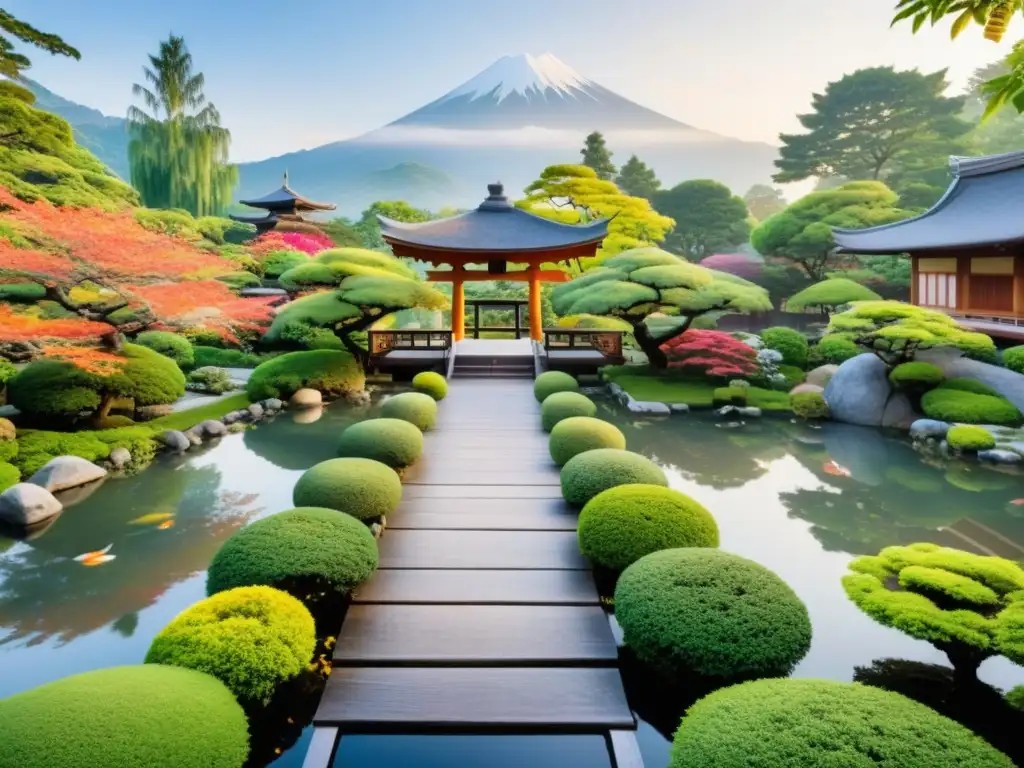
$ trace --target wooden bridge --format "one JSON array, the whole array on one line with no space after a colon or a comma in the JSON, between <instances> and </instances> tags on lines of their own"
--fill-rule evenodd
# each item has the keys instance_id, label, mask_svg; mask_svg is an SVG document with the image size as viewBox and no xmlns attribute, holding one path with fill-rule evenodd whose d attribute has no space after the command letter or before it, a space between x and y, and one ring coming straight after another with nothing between
<instances>
[{"instance_id":1,"label":"wooden bridge","mask_svg":"<svg viewBox=\"0 0 1024 768\"><path fill-rule=\"evenodd\" d=\"M354 597L338 636L331 674L314 721L316 731L303 768L328 768L345 734L603 734L613 768L642 768L633 716L627 704L617 664L617 647L587 562L579 553L575 533L577 517L561 500L558 469L551 463L530 378L455 378L442 405L438 427L426 435L424 456L405 478L404 499L380 542L380 570Z\"/></svg>"}]
</instances>

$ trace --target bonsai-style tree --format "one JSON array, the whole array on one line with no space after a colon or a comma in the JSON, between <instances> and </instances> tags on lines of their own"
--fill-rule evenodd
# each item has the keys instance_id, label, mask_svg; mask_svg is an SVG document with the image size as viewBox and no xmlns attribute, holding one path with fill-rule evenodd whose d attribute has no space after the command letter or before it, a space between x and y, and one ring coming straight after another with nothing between
<instances>
[{"instance_id":1,"label":"bonsai-style tree","mask_svg":"<svg viewBox=\"0 0 1024 768\"><path fill-rule=\"evenodd\" d=\"M686 332L697 318L712 313L769 311L771 303L764 289L738 277L692 264L657 248L647 247L626 251L605 261L603 265L552 289L552 306L558 315L589 315L618 319L629 324L636 342L646 355L652 367L662 369L668 367L668 359L661 346ZM656 313L669 316L674 322L648 324L648 317Z\"/></svg>"},{"instance_id":2,"label":"bonsai-style tree","mask_svg":"<svg viewBox=\"0 0 1024 768\"><path fill-rule=\"evenodd\" d=\"M828 316L838 307L858 301L881 300L882 297L869 288L852 280L844 278L830 278L805 288L789 298L786 304L786 308L791 311L798 312L810 307L819 307L823 315Z\"/></svg>"},{"instance_id":3,"label":"bonsai-style tree","mask_svg":"<svg viewBox=\"0 0 1024 768\"><path fill-rule=\"evenodd\" d=\"M982 556L933 544L885 547L878 555L858 558L848 566L854 573L843 576L843 586L848 596L859 608L881 624L898 629L913 637L928 641L947 655L958 677L974 681L979 665L987 658L1001 654L1017 664L1024 664L1024 571L1018 563L998 557Z\"/></svg>"},{"instance_id":4,"label":"bonsai-style tree","mask_svg":"<svg viewBox=\"0 0 1024 768\"><path fill-rule=\"evenodd\" d=\"M996 356L995 346L991 338L984 334L969 331L960 326L949 316L941 312L894 301L864 301L856 304L850 309L832 317L827 332L848 334L858 344L876 355L891 369L902 363L912 360L918 350L944 346L959 348L966 356L983 361L994 361Z\"/></svg>"}]
</instances>

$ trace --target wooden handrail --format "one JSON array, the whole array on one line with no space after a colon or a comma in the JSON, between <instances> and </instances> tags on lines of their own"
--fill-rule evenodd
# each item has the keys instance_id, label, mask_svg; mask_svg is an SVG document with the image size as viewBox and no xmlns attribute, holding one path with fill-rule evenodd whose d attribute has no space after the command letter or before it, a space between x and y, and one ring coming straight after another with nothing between
<instances>
[{"instance_id":1,"label":"wooden handrail","mask_svg":"<svg viewBox=\"0 0 1024 768\"><path fill-rule=\"evenodd\" d=\"M391 351L403 351L434 350L443 351L451 349L453 334L451 330L382 330L378 331L370 330L368 334L369 348L371 356L377 356L385 354Z\"/></svg>"},{"instance_id":2,"label":"wooden handrail","mask_svg":"<svg viewBox=\"0 0 1024 768\"><path fill-rule=\"evenodd\" d=\"M622 338L625 332L613 330L581 329L559 329L545 329L544 334L544 347L546 351L570 349L595 349L607 357L617 358L622 356Z\"/></svg>"}]
</instances>

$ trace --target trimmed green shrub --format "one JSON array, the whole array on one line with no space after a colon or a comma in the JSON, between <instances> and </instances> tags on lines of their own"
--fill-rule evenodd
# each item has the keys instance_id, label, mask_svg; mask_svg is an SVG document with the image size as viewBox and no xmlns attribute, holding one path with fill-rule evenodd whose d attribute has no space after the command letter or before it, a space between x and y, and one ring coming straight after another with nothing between
<instances>
[{"instance_id":1,"label":"trimmed green shrub","mask_svg":"<svg viewBox=\"0 0 1024 768\"><path fill-rule=\"evenodd\" d=\"M189 390L218 395L236 389L229 372L225 369L212 366L205 366L192 371L188 376L187 386Z\"/></svg>"},{"instance_id":2,"label":"trimmed green shrub","mask_svg":"<svg viewBox=\"0 0 1024 768\"><path fill-rule=\"evenodd\" d=\"M700 700L688 710L674 736L670 768L693 768L703 766L718 768L832 768L860 766L890 766L898 768L1012 768L1014 762L968 729L924 705L893 692L861 684L813 679L779 679L753 681L720 689Z\"/></svg>"},{"instance_id":3,"label":"trimmed green shrub","mask_svg":"<svg viewBox=\"0 0 1024 768\"><path fill-rule=\"evenodd\" d=\"M627 484L608 489L593 497L583 508L579 517L577 533L581 553L596 564L619 572L647 554L666 549L685 547L718 547L719 531L714 518L701 504L676 490L656 485Z\"/></svg>"},{"instance_id":4,"label":"trimmed green shrub","mask_svg":"<svg viewBox=\"0 0 1024 768\"><path fill-rule=\"evenodd\" d=\"M790 365L778 365L778 371L785 379L784 385L781 385L782 390L787 392L796 386L804 382L806 378L806 373L803 369Z\"/></svg>"},{"instance_id":5,"label":"trimmed green shrub","mask_svg":"<svg viewBox=\"0 0 1024 768\"><path fill-rule=\"evenodd\" d=\"M799 418L806 420L820 420L829 418L829 407L822 394L817 392L802 392L789 395L790 406L794 414Z\"/></svg>"},{"instance_id":6,"label":"trimmed green shrub","mask_svg":"<svg viewBox=\"0 0 1024 768\"><path fill-rule=\"evenodd\" d=\"M557 392L545 399L541 407L541 415L542 427L545 432L550 432L556 424L565 419L573 417L595 417L597 412L597 407L590 398L577 392Z\"/></svg>"},{"instance_id":7,"label":"trimmed green shrub","mask_svg":"<svg viewBox=\"0 0 1024 768\"><path fill-rule=\"evenodd\" d=\"M338 510L360 520L370 520L393 513L401 500L402 488L399 476L391 467L381 462L366 458L344 457L320 462L309 469L300 477L293 490L293 503L298 507L317 507Z\"/></svg>"},{"instance_id":8,"label":"trimmed green shrub","mask_svg":"<svg viewBox=\"0 0 1024 768\"><path fill-rule=\"evenodd\" d=\"M572 505L583 506L601 492L617 486L629 484L642 484L667 486L668 482L664 472L651 460L639 454L620 449L599 448L576 455L563 465L560 475L562 494L566 501Z\"/></svg>"},{"instance_id":9,"label":"trimmed green shrub","mask_svg":"<svg viewBox=\"0 0 1024 768\"><path fill-rule=\"evenodd\" d=\"M1005 367L1015 372L1024 374L1024 345L1005 349L1002 353L1002 362Z\"/></svg>"},{"instance_id":10,"label":"trimmed green shrub","mask_svg":"<svg viewBox=\"0 0 1024 768\"><path fill-rule=\"evenodd\" d=\"M965 378L946 379L939 385L938 389L945 389L969 392L976 394L987 395L998 397L1002 397L995 389L977 380Z\"/></svg>"},{"instance_id":11,"label":"trimmed green shrub","mask_svg":"<svg viewBox=\"0 0 1024 768\"><path fill-rule=\"evenodd\" d=\"M303 252L297 251L282 250L272 252L260 260L264 268L264 273L267 278L276 279L289 270L309 262L309 256Z\"/></svg>"},{"instance_id":12,"label":"trimmed green shrub","mask_svg":"<svg viewBox=\"0 0 1024 768\"><path fill-rule=\"evenodd\" d=\"M438 410L437 404L433 397L419 392L406 392L392 396L385 401L380 409L383 417L403 420L415 425L420 431L426 431L432 428L436 422Z\"/></svg>"},{"instance_id":13,"label":"trimmed green shrub","mask_svg":"<svg viewBox=\"0 0 1024 768\"><path fill-rule=\"evenodd\" d=\"M211 675L226 685L241 702L267 704L279 684L300 674L310 661L316 644L314 619L302 603L289 594L267 586L236 587L216 594L193 605L178 615L154 638L145 659L146 664L163 664L188 668Z\"/></svg>"},{"instance_id":14,"label":"trimmed green shrub","mask_svg":"<svg viewBox=\"0 0 1024 768\"><path fill-rule=\"evenodd\" d=\"M2 390L6 384L6 382L16 374L19 370L13 364L4 358L0 358L0 390Z\"/></svg>"},{"instance_id":15,"label":"trimmed green shrub","mask_svg":"<svg viewBox=\"0 0 1024 768\"><path fill-rule=\"evenodd\" d=\"M211 595L241 586L264 585L284 589L302 600L312 587L327 588L340 594L347 594L370 577L378 566L377 543L367 526L350 515L326 508L295 508L255 521L232 535L214 556L207 573L206 592Z\"/></svg>"},{"instance_id":16,"label":"trimmed green shrub","mask_svg":"<svg viewBox=\"0 0 1024 768\"><path fill-rule=\"evenodd\" d=\"M338 448L338 456L370 459L381 463L396 470L402 470L412 465L421 457L423 450L423 435L417 427L405 420L390 418L375 418L352 424L343 431Z\"/></svg>"},{"instance_id":17,"label":"trimmed green shrub","mask_svg":"<svg viewBox=\"0 0 1024 768\"><path fill-rule=\"evenodd\" d=\"M136 336L135 343L159 353L171 359L181 367L187 367L193 364L194 360L193 346L189 340L183 336L174 333L163 331L146 331Z\"/></svg>"},{"instance_id":18,"label":"trimmed green shrub","mask_svg":"<svg viewBox=\"0 0 1024 768\"><path fill-rule=\"evenodd\" d=\"M412 380L412 385L417 391L431 396L434 400L439 401L443 400L446 396L448 391L448 385L445 377L435 372L429 371L423 371L415 375Z\"/></svg>"},{"instance_id":19,"label":"trimmed green shrub","mask_svg":"<svg viewBox=\"0 0 1024 768\"><path fill-rule=\"evenodd\" d=\"M259 364L250 376L245 388L251 400L257 401L269 398L287 399L296 391L303 388L316 389L326 396L339 396L361 391L365 385L365 374L360 364L347 352L332 350L316 350L286 353Z\"/></svg>"},{"instance_id":20,"label":"trimmed green shrub","mask_svg":"<svg viewBox=\"0 0 1024 768\"><path fill-rule=\"evenodd\" d=\"M228 349L212 346L196 345L194 349L194 367L255 368L267 359L261 356L233 349Z\"/></svg>"},{"instance_id":21,"label":"trimmed green shrub","mask_svg":"<svg viewBox=\"0 0 1024 768\"><path fill-rule=\"evenodd\" d=\"M952 389L937 388L925 393L920 403L924 414L930 418L950 422L959 422L973 424L1016 425L1020 423L1022 418L1021 414L1011 402L1003 398Z\"/></svg>"},{"instance_id":22,"label":"trimmed green shrub","mask_svg":"<svg viewBox=\"0 0 1024 768\"><path fill-rule=\"evenodd\" d=\"M576 455L592 450L601 448L625 450L626 441L622 432L612 424L599 419L590 417L574 416L560 421L552 428L549 440L549 452L556 465L561 467Z\"/></svg>"},{"instance_id":23,"label":"trimmed green shrub","mask_svg":"<svg viewBox=\"0 0 1024 768\"><path fill-rule=\"evenodd\" d=\"M8 283L0 284L0 301L11 303L33 303L43 299L46 294L46 288L42 284L34 282L22 282L20 283Z\"/></svg>"},{"instance_id":24,"label":"trimmed green shrub","mask_svg":"<svg viewBox=\"0 0 1024 768\"><path fill-rule=\"evenodd\" d=\"M0 741L3 745L3 765L21 768L53 768L57 766L116 766L120 768L238 768L245 763L249 749L248 725L243 710L227 688L213 677L188 669L158 665L141 665L107 668L70 676L0 700Z\"/></svg>"},{"instance_id":25,"label":"trimmed green shrub","mask_svg":"<svg viewBox=\"0 0 1024 768\"><path fill-rule=\"evenodd\" d=\"M746 558L711 548L679 548L652 553L640 559L622 573L615 590L616 617L624 633L625 643L638 657L667 674L697 673L704 676L734 680L788 675L810 648L812 629L806 606L787 584L773 572Z\"/></svg>"},{"instance_id":26,"label":"trimmed green shrub","mask_svg":"<svg viewBox=\"0 0 1024 768\"><path fill-rule=\"evenodd\" d=\"M260 287L262 283L261 279L256 275L250 272L244 271L240 271L218 277L217 279L235 290L240 290L244 288L249 288Z\"/></svg>"},{"instance_id":27,"label":"trimmed green shrub","mask_svg":"<svg viewBox=\"0 0 1024 768\"><path fill-rule=\"evenodd\" d=\"M839 365L848 360L865 352L847 336L840 334L830 334L823 337L814 348L816 365L827 364Z\"/></svg>"},{"instance_id":28,"label":"trimmed green shrub","mask_svg":"<svg viewBox=\"0 0 1024 768\"><path fill-rule=\"evenodd\" d=\"M923 393L940 385L946 376L940 367L930 363L917 361L912 361L895 366L889 374L890 382L898 389L914 393Z\"/></svg>"},{"instance_id":29,"label":"trimmed green shrub","mask_svg":"<svg viewBox=\"0 0 1024 768\"><path fill-rule=\"evenodd\" d=\"M14 466L4 461L0 461L0 493L19 482L21 476L19 470Z\"/></svg>"},{"instance_id":30,"label":"trimmed green shrub","mask_svg":"<svg viewBox=\"0 0 1024 768\"><path fill-rule=\"evenodd\" d=\"M728 386L715 388L712 394L712 402L713 406L728 405L746 406L749 396L749 387L745 388L741 387Z\"/></svg>"},{"instance_id":31,"label":"trimmed green shrub","mask_svg":"<svg viewBox=\"0 0 1024 768\"><path fill-rule=\"evenodd\" d=\"M994 448L996 444L994 436L982 427L967 425L955 425L950 428L947 434L946 439L951 448L964 451L976 451Z\"/></svg>"},{"instance_id":32,"label":"trimmed green shrub","mask_svg":"<svg viewBox=\"0 0 1024 768\"><path fill-rule=\"evenodd\" d=\"M579 392L579 385L575 378L568 373L557 371L547 371L537 376L534 382L534 395L538 402L542 403L552 394L559 392Z\"/></svg>"},{"instance_id":33,"label":"trimmed green shrub","mask_svg":"<svg viewBox=\"0 0 1024 768\"><path fill-rule=\"evenodd\" d=\"M791 328L785 327L772 327L764 330L759 334L765 348L777 350L783 355L783 363L802 369L806 368L808 353L808 341L803 334Z\"/></svg>"}]
</instances>

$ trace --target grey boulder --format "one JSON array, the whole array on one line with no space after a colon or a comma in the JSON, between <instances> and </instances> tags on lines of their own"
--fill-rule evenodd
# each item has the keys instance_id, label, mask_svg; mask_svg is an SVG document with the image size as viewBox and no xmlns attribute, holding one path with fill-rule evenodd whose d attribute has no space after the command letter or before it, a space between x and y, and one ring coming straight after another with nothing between
<instances>
[{"instance_id":1,"label":"grey boulder","mask_svg":"<svg viewBox=\"0 0 1024 768\"><path fill-rule=\"evenodd\" d=\"M52 493L84 485L102 479L107 475L107 471L87 460L77 456L58 456L51 460L30 477L28 482L41 487Z\"/></svg>"},{"instance_id":2,"label":"grey boulder","mask_svg":"<svg viewBox=\"0 0 1024 768\"><path fill-rule=\"evenodd\" d=\"M690 410L690 405L683 403L674 403L669 406L671 413L688 413Z\"/></svg>"},{"instance_id":3,"label":"grey boulder","mask_svg":"<svg viewBox=\"0 0 1024 768\"><path fill-rule=\"evenodd\" d=\"M823 386L805 382L796 386L790 391L790 395L803 394L808 393L823 394L824 390Z\"/></svg>"},{"instance_id":4,"label":"grey boulder","mask_svg":"<svg viewBox=\"0 0 1024 768\"><path fill-rule=\"evenodd\" d=\"M830 379L824 391L824 398L829 407L831 420L855 425L881 427L886 417L886 407L892 393L886 365L874 354L862 354L843 363ZM898 414L893 414L889 419L894 420Z\"/></svg>"},{"instance_id":5,"label":"grey boulder","mask_svg":"<svg viewBox=\"0 0 1024 768\"><path fill-rule=\"evenodd\" d=\"M888 400L884 409L880 426L907 431L918 416L914 409L908 396L901 392L895 392Z\"/></svg>"},{"instance_id":6,"label":"grey boulder","mask_svg":"<svg viewBox=\"0 0 1024 768\"><path fill-rule=\"evenodd\" d=\"M17 527L29 526L49 519L59 514L64 506L46 489L33 483L18 483L0 494L0 520L9 525Z\"/></svg>"},{"instance_id":7,"label":"grey boulder","mask_svg":"<svg viewBox=\"0 0 1024 768\"><path fill-rule=\"evenodd\" d=\"M259 403L253 403L247 407L248 418L254 421L261 419L264 415L264 409Z\"/></svg>"},{"instance_id":8,"label":"grey boulder","mask_svg":"<svg viewBox=\"0 0 1024 768\"><path fill-rule=\"evenodd\" d=\"M236 410L238 411L233 411L227 414L222 418L222 422L227 425L230 425L236 422L243 420L248 412L241 410Z\"/></svg>"},{"instance_id":9,"label":"grey boulder","mask_svg":"<svg viewBox=\"0 0 1024 768\"><path fill-rule=\"evenodd\" d=\"M225 424L220 421L211 419L203 422L196 428L205 437L218 437L227 434L227 428Z\"/></svg>"},{"instance_id":10,"label":"grey boulder","mask_svg":"<svg viewBox=\"0 0 1024 768\"><path fill-rule=\"evenodd\" d=\"M827 364L818 367L808 372L805 379L805 383L822 388L826 387L829 382L839 368L839 365Z\"/></svg>"},{"instance_id":11,"label":"grey boulder","mask_svg":"<svg viewBox=\"0 0 1024 768\"><path fill-rule=\"evenodd\" d=\"M289 401L289 405L298 408L309 408L321 405L323 401L322 393L317 390L309 388L302 388L293 393Z\"/></svg>"},{"instance_id":12,"label":"grey boulder","mask_svg":"<svg viewBox=\"0 0 1024 768\"><path fill-rule=\"evenodd\" d=\"M627 404L627 408L634 413L657 414L668 414L671 412L670 407L666 404L661 402L647 401L637 401L631 399Z\"/></svg>"},{"instance_id":13,"label":"grey boulder","mask_svg":"<svg viewBox=\"0 0 1024 768\"><path fill-rule=\"evenodd\" d=\"M198 446L203 444L203 436L198 427L193 427L183 433L186 438L192 446Z\"/></svg>"},{"instance_id":14,"label":"grey boulder","mask_svg":"<svg viewBox=\"0 0 1024 768\"><path fill-rule=\"evenodd\" d=\"M132 458L129 450L123 447L116 447L111 452L109 458L112 465L117 469L121 469L128 465L131 462Z\"/></svg>"},{"instance_id":15,"label":"grey boulder","mask_svg":"<svg viewBox=\"0 0 1024 768\"><path fill-rule=\"evenodd\" d=\"M282 410L284 404L279 398L269 398L264 400L260 403L267 412L274 412Z\"/></svg>"},{"instance_id":16,"label":"grey boulder","mask_svg":"<svg viewBox=\"0 0 1024 768\"><path fill-rule=\"evenodd\" d=\"M1008 369L963 357L959 350L948 348L938 348L920 353L916 356L917 360L933 363L943 370L947 378L970 378L987 385L1011 402L1020 410L1024 411L1024 376Z\"/></svg>"},{"instance_id":17,"label":"grey boulder","mask_svg":"<svg viewBox=\"0 0 1024 768\"><path fill-rule=\"evenodd\" d=\"M169 450L180 453L189 450L192 444L188 437L183 432L175 430L167 430L161 434L158 438Z\"/></svg>"},{"instance_id":18,"label":"grey boulder","mask_svg":"<svg viewBox=\"0 0 1024 768\"><path fill-rule=\"evenodd\" d=\"M979 460L999 464L1017 464L1024 460L1021 455L1011 450L997 449L991 449L979 451L977 455Z\"/></svg>"},{"instance_id":19,"label":"grey boulder","mask_svg":"<svg viewBox=\"0 0 1024 768\"><path fill-rule=\"evenodd\" d=\"M917 419L910 425L910 437L914 440L922 440L930 438L940 440L944 439L949 430L951 425L946 422L932 419L923 418Z\"/></svg>"}]
</instances>

